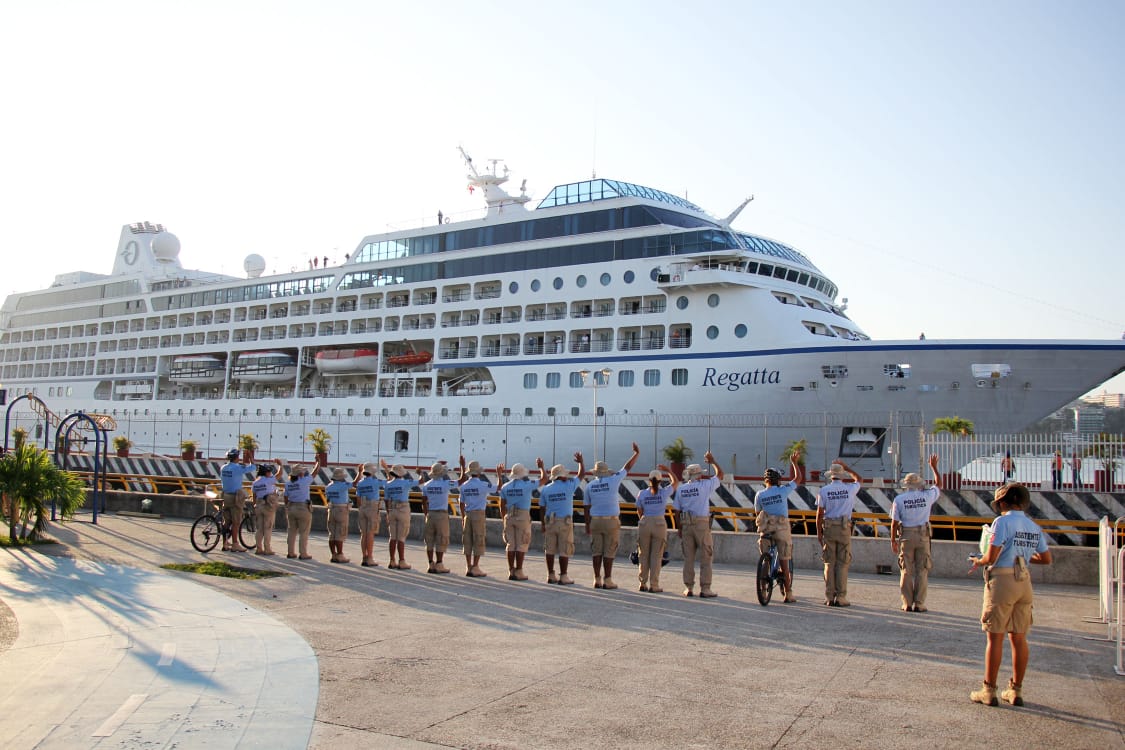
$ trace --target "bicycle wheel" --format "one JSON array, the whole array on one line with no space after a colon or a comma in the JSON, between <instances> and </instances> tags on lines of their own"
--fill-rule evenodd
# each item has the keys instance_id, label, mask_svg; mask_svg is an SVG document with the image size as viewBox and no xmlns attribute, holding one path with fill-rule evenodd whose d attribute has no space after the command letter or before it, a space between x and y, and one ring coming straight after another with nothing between
<instances>
[{"instance_id":1,"label":"bicycle wheel","mask_svg":"<svg viewBox=\"0 0 1125 750\"><path fill-rule=\"evenodd\" d=\"M193 524L190 535L192 546L201 553L209 552L216 547L222 535L220 527L214 516L210 515L205 515L198 518Z\"/></svg>"},{"instance_id":2,"label":"bicycle wheel","mask_svg":"<svg viewBox=\"0 0 1125 750\"><path fill-rule=\"evenodd\" d=\"M245 511L239 533L239 540L242 546L247 549L256 549L253 510Z\"/></svg>"},{"instance_id":3,"label":"bicycle wheel","mask_svg":"<svg viewBox=\"0 0 1125 750\"><path fill-rule=\"evenodd\" d=\"M769 554L762 554L759 559L757 569L757 575L756 588L758 601L763 606L767 606L772 596L774 583L771 571L771 562Z\"/></svg>"}]
</instances>

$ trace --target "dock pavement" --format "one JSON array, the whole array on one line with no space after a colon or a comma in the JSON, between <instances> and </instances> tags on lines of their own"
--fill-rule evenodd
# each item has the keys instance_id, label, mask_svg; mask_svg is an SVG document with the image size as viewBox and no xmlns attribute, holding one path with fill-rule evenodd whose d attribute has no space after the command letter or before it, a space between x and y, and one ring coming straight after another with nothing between
<instances>
[{"instance_id":1,"label":"dock pavement","mask_svg":"<svg viewBox=\"0 0 1125 750\"><path fill-rule=\"evenodd\" d=\"M663 595L637 592L636 569L619 551L613 591L594 590L589 558L571 561L575 587L548 586L542 554L528 554L529 582L508 582L503 550L489 548L482 563L488 578L466 578L456 543L447 557L452 575L428 575L420 543L407 542L408 572L385 568L385 537L376 539L380 568L360 568L357 537L346 542L351 565L329 565L326 535L312 535L313 561L217 552L204 556L192 549L184 520L101 515L96 526L84 515L49 530L60 544L0 552L0 748L404 748L945 748L978 747L1125 748L1125 677L1116 676L1105 624L1086 621L1098 613L1095 588L1038 583L1024 707L984 707L967 700L981 678L984 637L979 627L980 578L932 579L926 614L898 610L897 576L852 573L848 609L823 606L821 580L799 570L796 604L757 604L752 568L715 566L716 599L683 598L678 562L663 568ZM290 573L283 577L249 581L164 571L160 564L208 559ZM1000 681L1011 673L1007 649ZM284 550L283 534L274 534L274 548Z\"/></svg>"}]
</instances>

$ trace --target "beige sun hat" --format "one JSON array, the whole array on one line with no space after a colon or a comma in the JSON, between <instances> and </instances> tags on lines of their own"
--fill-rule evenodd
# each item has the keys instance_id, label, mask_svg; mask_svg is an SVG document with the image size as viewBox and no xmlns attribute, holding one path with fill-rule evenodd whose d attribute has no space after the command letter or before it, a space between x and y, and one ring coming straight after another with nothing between
<instances>
[{"instance_id":1,"label":"beige sun hat","mask_svg":"<svg viewBox=\"0 0 1125 750\"><path fill-rule=\"evenodd\" d=\"M397 477L405 477L407 473L405 467L401 464L394 464L390 469L391 474Z\"/></svg>"},{"instance_id":2,"label":"beige sun hat","mask_svg":"<svg viewBox=\"0 0 1125 750\"><path fill-rule=\"evenodd\" d=\"M603 461L597 461L592 469L592 473L599 478L610 476L616 473Z\"/></svg>"},{"instance_id":3,"label":"beige sun hat","mask_svg":"<svg viewBox=\"0 0 1125 750\"><path fill-rule=\"evenodd\" d=\"M685 481L690 481L705 474L701 464L689 464L683 471L683 477Z\"/></svg>"},{"instance_id":4,"label":"beige sun hat","mask_svg":"<svg viewBox=\"0 0 1125 750\"><path fill-rule=\"evenodd\" d=\"M522 479L528 477L528 469L522 463L515 463L510 470L510 476L514 479Z\"/></svg>"},{"instance_id":5,"label":"beige sun hat","mask_svg":"<svg viewBox=\"0 0 1125 750\"><path fill-rule=\"evenodd\" d=\"M343 467L338 467L333 469L331 477L333 481L345 481L349 478L347 472Z\"/></svg>"},{"instance_id":6,"label":"beige sun hat","mask_svg":"<svg viewBox=\"0 0 1125 750\"><path fill-rule=\"evenodd\" d=\"M436 462L431 465L429 473L431 477L440 477L445 476L447 470L445 464L441 462Z\"/></svg>"},{"instance_id":7,"label":"beige sun hat","mask_svg":"<svg viewBox=\"0 0 1125 750\"><path fill-rule=\"evenodd\" d=\"M479 462L474 460L475 461L470 461L467 467L467 473L470 475L480 475L482 472L482 468Z\"/></svg>"},{"instance_id":8,"label":"beige sun hat","mask_svg":"<svg viewBox=\"0 0 1125 750\"><path fill-rule=\"evenodd\" d=\"M569 472L563 464L556 464L550 468L550 480L561 479L565 479L569 477Z\"/></svg>"},{"instance_id":9,"label":"beige sun hat","mask_svg":"<svg viewBox=\"0 0 1125 750\"><path fill-rule=\"evenodd\" d=\"M372 462L368 462L363 465L363 472L370 475L374 476L378 471L378 466Z\"/></svg>"},{"instance_id":10,"label":"beige sun hat","mask_svg":"<svg viewBox=\"0 0 1125 750\"><path fill-rule=\"evenodd\" d=\"M831 479L842 479L849 478L850 474L846 471L842 465L838 463L832 463L830 467L823 473Z\"/></svg>"},{"instance_id":11,"label":"beige sun hat","mask_svg":"<svg viewBox=\"0 0 1125 750\"><path fill-rule=\"evenodd\" d=\"M290 467L290 475L294 477L300 476L304 472L308 471L308 467L302 464L295 464Z\"/></svg>"},{"instance_id":12,"label":"beige sun hat","mask_svg":"<svg viewBox=\"0 0 1125 750\"><path fill-rule=\"evenodd\" d=\"M1001 514L1000 504L1002 501L1013 509L1020 510L1027 508L1030 504L1030 495L1028 489L1024 485L1016 483L1002 485L994 493L994 498L990 505L994 513Z\"/></svg>"},{"instance_id":13,"label":"beige sun hat","mask_svg":"<svg viewBox=\"0 0 1125 750\"><path fill-rule=\"evenodd\" d=\"M663 472L658 469L655 469L649 472L648 477L651 480L663 481Z\"/></svg>"},{"instance_id":14,"label":"beige sun hat","mask_svg":"<svg viewBox=\"0 0 1125 750\"><path fill-rule=\"evenodd\" d=\"M903 479L903 485L906 489L913 490L921 490L925 488L925 482L919 474L911 472L907 474Z\"/></svg>"}]
</instances>

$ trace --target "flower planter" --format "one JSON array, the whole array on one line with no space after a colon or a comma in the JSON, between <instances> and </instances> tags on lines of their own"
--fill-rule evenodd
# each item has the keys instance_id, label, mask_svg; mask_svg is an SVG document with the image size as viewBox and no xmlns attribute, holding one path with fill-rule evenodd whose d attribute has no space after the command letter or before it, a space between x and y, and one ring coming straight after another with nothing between
<instances>
[{"instance_id":1,"label":"flower planter","mask_svg":"<svg viewBox=\"0 0 1125 750\"><path fill-rule=\"evenodd\" d=\"M181 453L181 458L186 461L195 460L196 456L195 451L186 451L186 450Z\"/></svg>"},{"instance_id":2,"label":"flower planter","mask_svg":"<svg viewBox=\"0 0 1125 750\"><path fill-rule=\"evenodd\" d=\"M669 465L670 472L675 476L678 481L683 481L683 472L686 465L681 462L671 462Z\"/></svg>"},{"instance_id":3,"label":"flower planter","mask_svg":"<svg viewBox=\"0 0 1125 750\"><path fill-rule=\"evenodd\" d=\"M315 460L323 467L327 466L328 460L328 456L327 452L319 452L315 454Z\"/></svg>"},{"instance_id":4,"label":"flower planter","mask_svg":"<svg viewBox=\"0 0 1125 750\"><path fill-rule=\"evenodd\" d=\"M253 463L255 454L253 450L243 450L242 454L243 462L247 464Z\"/></svg>"},{"instance_id":5,"label":"flower planter","mask_svg":"<svg viewBox=\"0 0 1125 750\"><path fill-rule=\"evenodd\" d=\"M116 456L119 457L125 458L129 457L129 448L124 448L122 449L116 449Z\"/></svg>"}]
</instances>

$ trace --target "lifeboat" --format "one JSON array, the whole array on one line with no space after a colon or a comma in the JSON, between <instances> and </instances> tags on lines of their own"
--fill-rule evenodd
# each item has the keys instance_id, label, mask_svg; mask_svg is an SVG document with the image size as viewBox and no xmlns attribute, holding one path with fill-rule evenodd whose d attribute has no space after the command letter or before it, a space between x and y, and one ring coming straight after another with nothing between
<instances>
[{"instance_id":1,"label":"lifeboat","mask_svg":"<svg viewBox=\"0 0 1125 750\"><path fill-rule=\"evenodd\" d=\"M414 366L423 365L431 361L433 354L428 351L416 351L410 350L404 353L387 357L387 363L400 366Z\"/></svg>"},{"instance_id":2,"label":"lifeboat","mask_svg":"<svg viewBox=\"0 0 1125 750\"><path fill-rule=\"evenodd\" d=\"M315 362L317 370L322 374L374 373L378 371L378 348L371 348L341 349L322 350L315 354Z\"/></svg>"},{"instance_id":3,"label":"lifeboat","mask_svg":"<svg viewBox=\"0 0 1125 750\"><path fill-rule=\"evenodd\" d=\"M238 355L232 368L232 378L250 382L269 383L279 383L294 382L297 372L297 365L294 355L279 351L257 351L255 352L244 352Z\"/></svg>"},{"instance_id":4,"label":"lifeboat","mask_svg":"<svg viewBox=\"0 0 1125 750\"><path fill-rule=\"evenodd\" d=\"M215 384L223 382L225 374L225 363L223 359L217 356L209 355L187 355L173 358L169 370L169 379L174 382L189 384Z\"/></svg>"}]
</instances>

